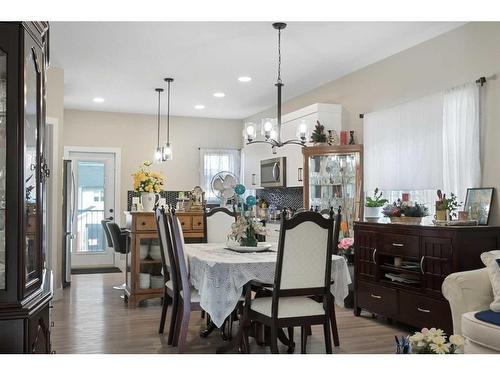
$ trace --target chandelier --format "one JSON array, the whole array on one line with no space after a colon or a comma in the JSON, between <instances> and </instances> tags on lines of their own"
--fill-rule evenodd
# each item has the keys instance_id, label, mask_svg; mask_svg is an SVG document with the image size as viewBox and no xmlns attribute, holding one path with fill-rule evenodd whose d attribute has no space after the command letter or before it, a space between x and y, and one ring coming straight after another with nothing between
<instances>
[{"instance_id":1,"label":"chandelier","mask_svg":"<svg viewBox=\"0 0 500 375\"><path fill-rule=\"evenodd\" d=\"M245 124L245 129L247 144L265 143L269 144L272 148L273 153L276 153L276 148L291 144L297 145L305 147L308 137L308 129L307 124L303 121L297 126L296 138L283 141L281 139L281 122L282 88L284 85L281 78L281 30L285 29L286 23L279 22L272 25L274 29L278 30L278 68L277 81L275 85L277 88L277 119L264 118L261 123L261 129L260 133L261 137L257 138L257 127L255 123L249 122Z\"/></svg>"}]
</instances>

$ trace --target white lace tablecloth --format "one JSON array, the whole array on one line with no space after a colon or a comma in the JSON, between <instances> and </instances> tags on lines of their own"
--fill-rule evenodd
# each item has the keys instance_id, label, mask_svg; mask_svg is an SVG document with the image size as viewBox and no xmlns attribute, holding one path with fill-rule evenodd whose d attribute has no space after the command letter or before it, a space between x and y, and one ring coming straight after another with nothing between
<instances>
[{"instance_id":1,"label":"white lace tablecloth","mask_svg":"<svg viewBox=\"0 0 500 375\"><path fill-rule=\"evenodd\" d=\"M216 326L220 327L236 306L239 298L242 294L244 285L251 280L257 280L268 283L273 283L277 257L277 253L273 251L250 253L239 253L224 248L226 244L220 243L210 243L206 244L185 244L185 255L189 263L190 281L200 294L200 305L209 315ZM337 304L343 307L343 302L348 293L348 285L352 283L345 258L333 254L332 263L332 276L333 284L331 290Z\"/></svg>"}]
</instances>

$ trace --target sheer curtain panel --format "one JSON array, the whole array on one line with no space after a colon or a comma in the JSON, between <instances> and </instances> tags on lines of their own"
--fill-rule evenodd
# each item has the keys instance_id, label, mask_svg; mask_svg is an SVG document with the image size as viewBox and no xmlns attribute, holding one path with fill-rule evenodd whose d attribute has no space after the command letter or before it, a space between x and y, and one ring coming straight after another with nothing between
<instances>
[{"instance_id":1,"label":"sheer curtain panel","mask_svg":"<svg viewBox=\"0 0 500 375\"><path fill-rule=\"evenodd\" d=\"M446 90L444 94L442 135L443 141L443 181L444 191L456 193L459 201L465 201L467 187L479 187L481 180L479 114L479 86L475 83L468 83Z\"/></svg>"},{"instance_id":2,"label":"sheer curtain panel","mask_svg":"<svg viewBox=\"0 0 500 375\"><path fill-rule=\"evenodd\" d=\"M233 173L239 178L240 176L240 151L236 149L210 149L200 148L200 185L205 192L205 196L207 200L212 202L216 200L216 196L212 193L210 184L213 176L219 172L225 171Z\"/></svg>"}]
</instances>

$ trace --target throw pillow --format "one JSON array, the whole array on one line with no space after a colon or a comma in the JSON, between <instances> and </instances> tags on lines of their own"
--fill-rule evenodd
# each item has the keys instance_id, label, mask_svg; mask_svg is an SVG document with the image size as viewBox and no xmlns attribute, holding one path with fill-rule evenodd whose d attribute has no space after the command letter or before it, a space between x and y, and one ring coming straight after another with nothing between
<instances>
[{"instance_id":1,"label":"throw pillow","mask_svg":"<svg viewBox=\"0 0 500 375\"><path fill-rule=\"evenodd\" d=\"M490 309L496 312L500 312L500 250L495 250L487 252L481 254L481 259L484 264L488 270L490 281L492 285L494 300L490 305Z\"/></svg>"}]
</instances>

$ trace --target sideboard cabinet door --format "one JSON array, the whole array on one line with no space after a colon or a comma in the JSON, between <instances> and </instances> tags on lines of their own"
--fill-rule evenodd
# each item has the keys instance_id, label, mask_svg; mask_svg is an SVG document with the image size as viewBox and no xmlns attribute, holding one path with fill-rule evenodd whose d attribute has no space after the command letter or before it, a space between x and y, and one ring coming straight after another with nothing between
<instances>
[{"instance_id":1,"label":"sideboard cabinet door","mask_svg":"<svg viewBox=\"0 0 500 375\"><path fill-rule=\"evenodd\" d=\"M441 287L444 280L452 271L452 257L453 253L452 240L448 238L427 237L423 236L421 244L421 271L423 274L423 288L425 292L429 292L438 296L442 296L441 291Z\"/></svg>"},{"instance_id":2,"label":"sideboard cabinet door","mask_svg":"<svg viewBox=\"0 0 500 375\"><path fill-rule=\"evenodd\" d=\"M377 234L375 232L367 231L360 231L355 232L355 266L357 269L356 274L367 279L375 279L376 275L377 248L378 238Z\"/></svg>"}]
</instances>

